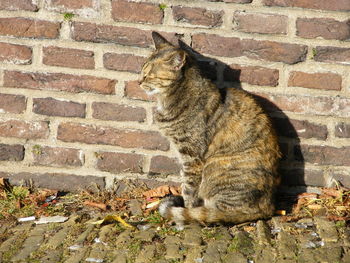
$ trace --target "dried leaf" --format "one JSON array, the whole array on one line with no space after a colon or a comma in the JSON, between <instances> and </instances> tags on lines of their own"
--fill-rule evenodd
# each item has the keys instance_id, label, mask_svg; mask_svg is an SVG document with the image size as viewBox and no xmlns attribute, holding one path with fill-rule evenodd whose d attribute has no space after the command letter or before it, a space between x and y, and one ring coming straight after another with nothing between
<instances>
[{"instance_id":1,"label":"dried leaf","mask_svg":"<svg viewBox=\"0 0 350 263\"><path fill-rule=\"evenodd\" d=\"M323 188L322 191L325 195L331 196L337 198L341 197L342 195L342 190L338 190L334 188Z\"/></svg>"},{"instance_id":2,"label":"dried leaf","mask_svg":"<svg viewBox=\"0 0 350 263\"><path fill-rule=\"evenodd\" d=\"M107 209L107 205L103 203L98 203L90 201L85 201L84 203L85 205L95 207L100 209L104 211L108 210Z\"/></svg>"},{"instance_id":3,"label":"dried leaf","mask_svg":"<svg viewBox=\"0 0 350 263\"><path fill-rule=\"evenodd\" d=\"M275 213L277 215L284 215L282 216L286 215L286 210L276 210Z\"/></svg>"},{"instance_id":4,"label":"dried leaf","mask_svg":"<svg viewBox=\"0 0 350 263\"><path fill-rule=\"evenodd\" d=\"M91 224L99 225L104 224L116 222L118 222L123 226L127 228L129 228L134 229L135 227L129 224L118 215L107 215L104 219L93 222Z\"/></svg>"},{"instance_id":5,"label":"dried leaf","mask_svg":"<svg viewBox=\"0 0 350 263\"><path fill-rule=\"evenodd\" d=\"M171 194L174 195L181 195L180 190L180 188L178 187L172 186L171 185L169 189Z\"/></svg>"},{"instance_id":6,"label":"dried leaf","mask_svg":"<svg viewBox=\"0 0 350 263\"><path fill-rule=\"evenodd\" d=\"M311 204L307 206L309 209L316 210L322 209L322 205L316 204Z\"/></svg>"},{"instance_id":7,"label":"dried leaf","mask_svg":"<svg viewBox=\"0 0 350 263\"><path fill-rule=\"evenodd\" d=\"M147 191L142 194L147 198L158 197L163 197L171 193L169 185L163 185L158 187Z\"/></svg>"}]
</instances>

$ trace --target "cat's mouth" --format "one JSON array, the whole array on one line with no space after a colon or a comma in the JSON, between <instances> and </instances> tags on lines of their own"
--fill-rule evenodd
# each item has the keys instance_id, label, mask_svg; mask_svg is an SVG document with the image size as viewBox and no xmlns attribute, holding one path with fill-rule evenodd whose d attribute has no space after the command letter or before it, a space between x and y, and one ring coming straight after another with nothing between
<instances>
[{"instance_id":1,"label":"cat's mouth","mask_svg":"<svg viewBox=\"0 0 350 263\"><path fill-rule=\"evenodd\" d=\"M147 95L153 95L159 93L159 90L149 86L142 84L139 86L145 91Z\"/></svg>"}]
</instances>

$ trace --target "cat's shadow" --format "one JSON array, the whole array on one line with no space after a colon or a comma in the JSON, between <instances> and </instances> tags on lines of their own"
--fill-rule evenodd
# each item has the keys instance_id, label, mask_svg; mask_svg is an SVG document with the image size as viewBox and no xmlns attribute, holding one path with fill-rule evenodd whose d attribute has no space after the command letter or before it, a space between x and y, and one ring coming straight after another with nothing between
<instances>
[{"instance_id":1,"label":"cat's shadow","mask_svg":"<svg viewBox=\"0 0 350 263\"><path fill-rule=\"evenodd\" d=\"M281 177L281 184L277 192L277 202L276 207L279 209L290 211L296 200L296 195L301 192L305 192L306 190L303 155L297 150L300 149L300 141L297 132L288 116L277 106L270 101L256 94L250 92L260 104L265 111L270 117L277 133L282 156L279 169ZM241 70L234 69L219 60L207 57L197 52L185 43L180 40L178 45L193 56L197 61L202 75L212 80L218 88L222 96L223 102L225 99L226 89L229 88L243 89L240 80ZM224 78L224 71L226 76L230 76L229 80L235 80L227 83Z\"/></svg>"}]
</instances>

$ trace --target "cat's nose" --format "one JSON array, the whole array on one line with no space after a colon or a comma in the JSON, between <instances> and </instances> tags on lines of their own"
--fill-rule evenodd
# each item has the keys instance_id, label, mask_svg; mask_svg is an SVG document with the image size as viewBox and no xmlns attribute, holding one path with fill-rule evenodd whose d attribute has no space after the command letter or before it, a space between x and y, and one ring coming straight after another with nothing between
<instances>
[{"instance_id":1,"label":"cat's nose","mask_svg":"<svg viewBox=\"0 0 350 263\"><path fill-rule=\"evenodd\" d=\"M144 77L142 76L140 76L138 80L138 83L139 85L142 84L143 80L144 82Z\"/></svg>"}]
</instances>

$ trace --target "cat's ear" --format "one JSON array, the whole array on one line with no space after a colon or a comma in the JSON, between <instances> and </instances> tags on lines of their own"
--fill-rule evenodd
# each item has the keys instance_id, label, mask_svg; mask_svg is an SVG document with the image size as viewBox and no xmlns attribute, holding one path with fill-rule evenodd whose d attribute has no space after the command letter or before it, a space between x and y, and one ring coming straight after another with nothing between
<instances>
[{"instance_id":1,"label":"cat's ear","mask_svg":"<svg viewBox=\"0 0 350 263\"><path fill-rule=\"evenodd\" d=\"M180 70L184 65L186 61L186 53L184 51L180 50L179 52L176 52L172 59L172 64L175 70Z\"/></svg>"},{"instance_id":2,"label":"cat's ear","mask_svg":"<svg viewBox=\"0 0 350 263\"><path fill-rule=\"evenodd\" d=\"M169 42L162 36L158 33L154 31L152 32L152 36L156 49L158 49L165 45L171 45L171 43Z\"/></svg>"}]
</instances>

